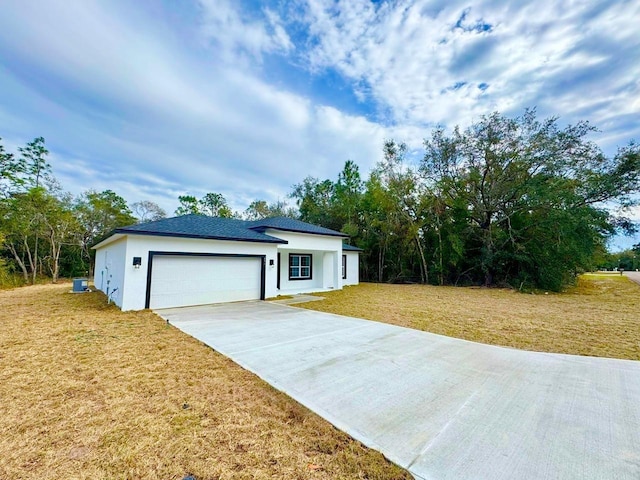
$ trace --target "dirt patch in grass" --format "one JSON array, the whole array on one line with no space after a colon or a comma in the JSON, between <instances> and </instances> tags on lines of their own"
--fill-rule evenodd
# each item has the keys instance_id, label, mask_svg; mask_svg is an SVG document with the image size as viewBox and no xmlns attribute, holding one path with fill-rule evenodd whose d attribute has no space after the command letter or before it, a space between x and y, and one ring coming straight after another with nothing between
<instances>
[{"instance_id":1,"label":"dirt patch in grass","mask_svg":"<svg viewBox=\"0 0 640 480\"><path fill-rule=\"evenodd\" d=\"M0 400L2 407L0 422L0 478L75 479L181 479L189 473L200 479L331 479L408 479L412 477L376 452L368 449L275 389L199 342L173 328L151 312L123 313L113 306L107 306L101 293L70 294L69 285L35 286L0 292Z\"/></svg>"},{"instance_id":2,"label":"dirt patch in grass","mask_svg":"<svg viewBox=\"0 0 640 480\"><path fill-rule=\"evenodd\" d=\"M640 360L640 288L625 277L617 276L582 276L576 287L562 294L522 294L512 290L414 285L363 284L324 294L325 301L298 305L308 309L359 317L479 342L528 350Z\"/></svg>"}]
</instances>

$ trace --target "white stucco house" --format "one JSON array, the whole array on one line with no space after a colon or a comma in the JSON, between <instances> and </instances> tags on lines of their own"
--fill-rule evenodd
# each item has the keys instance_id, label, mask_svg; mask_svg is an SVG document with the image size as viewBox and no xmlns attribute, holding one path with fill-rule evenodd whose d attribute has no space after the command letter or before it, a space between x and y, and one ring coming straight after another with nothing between
<instances>
[{"instance_id":1,"label":"white stucco house","mask_svg":"<svg viewBox=\"0 0 640 480\"><path fill-rule=\"evenodd\" d=\"M139 310L147 308L165 308L269 298L279 295L327 291L359 283L359 249L343 243L348 236L342 233L289 218L281 217L250 221L194 215L186 215L116 229L110 236L93 247L96 251L94 284L123 310Z\"/></svg>"}]
</instances>

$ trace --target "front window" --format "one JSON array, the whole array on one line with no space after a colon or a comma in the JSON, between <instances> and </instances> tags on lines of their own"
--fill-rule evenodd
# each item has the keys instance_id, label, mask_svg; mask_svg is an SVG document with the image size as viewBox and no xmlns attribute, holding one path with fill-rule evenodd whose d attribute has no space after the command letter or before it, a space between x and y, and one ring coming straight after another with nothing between
<instances>
[{"instance_id":1,"label":"front window","mask_svg":"<svg viewBox=\"0 0 640 480\"><path fill-rule=\"evenodd\" d=\"M289 280L303 280L312 278L312 255L308 254L289 254Z\"/></svg>"}]
</instances>

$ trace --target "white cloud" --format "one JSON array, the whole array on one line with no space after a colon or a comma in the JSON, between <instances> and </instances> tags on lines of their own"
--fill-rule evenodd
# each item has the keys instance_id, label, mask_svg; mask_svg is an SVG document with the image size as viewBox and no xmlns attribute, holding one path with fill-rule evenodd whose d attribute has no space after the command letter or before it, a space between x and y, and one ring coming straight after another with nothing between
<instances>
[{"instance_id":1,"label":"white cloud","mask_svg":"<svg viewBox=\"0 0 640 480\"><path fill-rule=\"evenodd\" d=\"M337 3L327 0L308 0L304 19L314 40L306 57L311 71L335 68L351 81L360 96L371 96L398 124L437 125L467 124L482 114L497 110L510 114L520 112L527 106L537 106L544 115L558 114L568 121L586 118L598 124L615 115L630 113L640 101L640 62L640 38L637 33L637 20L640 16L640 2L574 2L570 5L550 0L511 3L484 1L471 4L453 1L437 5L425 0L389 2L376 5L366 0ZM636 120L632 131L640 135L640 126ZM454 28L464 14L460 28ZM451 87L464 82L457 90ZM486 90L477 87L487 83Z\"/></svg>"},{"instance_id":2,"label":"white cloud","mask_svg":"<svg viewBox=\"0 0 640 480\"><path fill-rule=\"evenodd\" d=\"M76 192L89 188L115 190L131 202L150 198L173 212L178 194L217 191L225 194L234 208L244 209L252 199L280 200L307 175L334 179L347 159L356 160L364 173L380 159L382 142L386 137L405 141L419 154L422 139L434 123L465 124L494 109L519 114L525 106L540 105L542 114L561 114L563 119L588 118L607 131L603 138L608 142L623 142L630 131L640 132L637 116L640 99L638 39L633 19L639 15L637 2L604 3L596 14L588 14L591 3L578 3L565 10L551 1L514 5L452 2L401 1L377 4L362 0L343 2L309 0L302 10L278 10L274 7L248 12L229 0L199 0L194 17L164 17L158 5L153 15L134 2L8 0L0 17L0 56L5 67L0 69L0 124L2 135L18 144L42 134L54 154L52 162L64 185ZM295 69L302 57L309 72L337 71L350 83L357 98L377 105L381 122L339 109L341 105L315 101L311 94L294 93L286 75L265 81L268 58L275 55ZM459 29L454 27L466 10Z\"/></svg>"},{"instance_id":3,"label":"white cloud","mask_svg":"<svg viewBox=\"0 0 640 480\"><path fill-rule=\"evenodd\" d=\"M263 12L263 17L255 19L244 18L237 2L231 2L227 0L198 0L203 13L201 24L202 31L206 39L210 41L224 59L237 62L239 53L248 53L254 61L260 59L263 53L283 52L285 53L293 48L293 44L282 25L282 21L275 11L265 8Z\"/></svg>"},{"instance_id":4,"label":"white cloud","mask_svg":"<svg viewBox=\"0 0 640 480\"><path fill-rule=\"evenodd\" d=\"M334 178L348 157L367 167L378 159L384 128L359 116L345 114L336 109L314 103L308 98L268 84L243 68L223 63L202 62L194 55L181 55L180 45L145 24L127 20L132 12L87 1L77 8L66 2L49 2L41 9L13 8L12 26L1 21L0 44L24 59L23 72L0 72L0 84L19 86L21 115L31 114L33 132L20 135L18 142L35 135L45 136L53 153L52 163L63 184L76 193L86 189L113 189L131 202L151 198L172 212L178 195L187 192L200 195L210 190L224 193L235 208L242 209L252 200L260 197L272 201L285 196L293 185L308 175ZM274 45L257 26L242 48L268 49ZM248 24L231 11L222 9L220 24L232 30ZM59 88L44 88L29 77L31 69L60 83ZM278 31L278 16L267 13L280 46L286 45L284 33ZM198 53L206 59L211 50L207 46ZM0 113L10 113L0 106Z\"/></svg>"}]
</instances>

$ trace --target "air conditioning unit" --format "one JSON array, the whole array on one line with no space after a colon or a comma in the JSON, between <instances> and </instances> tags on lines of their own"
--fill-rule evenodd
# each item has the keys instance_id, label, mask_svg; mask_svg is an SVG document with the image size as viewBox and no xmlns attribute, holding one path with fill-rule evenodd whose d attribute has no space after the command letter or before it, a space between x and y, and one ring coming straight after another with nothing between
<instances>
[{"instance_id":1,"label":"air conditioning unit","mask_svg":"<svg viewBox=\"0 0 640 480\"><path fill-rule=\"evenodd\" d=\"M85 292L89 290L88 285L88 279L86 278L74 278L73 281L73 288L72 292L75 293L81 293Z\"/></svg>"}]
</instances>

